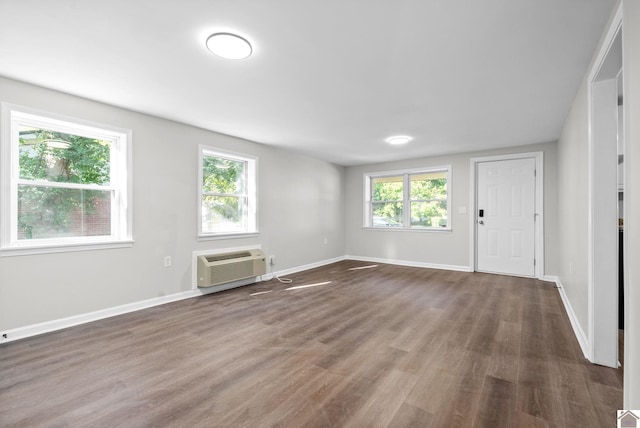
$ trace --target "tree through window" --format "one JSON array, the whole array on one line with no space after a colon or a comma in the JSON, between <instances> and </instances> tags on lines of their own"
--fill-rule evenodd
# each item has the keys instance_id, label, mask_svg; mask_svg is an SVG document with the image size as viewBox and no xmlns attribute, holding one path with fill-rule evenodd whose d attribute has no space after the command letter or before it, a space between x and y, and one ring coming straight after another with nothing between
<instances>
[{"instance_id":1,"label":"tree through window","mask_svg":"<svg viewBox=\"0 0 640 428\"><path fill-rule=\"evenodd\" d=\"M200 159L201 164L200 185L200 236L210 236L249 233L256 233L256 203L255 180L256 160L245 156L225 153L202 147Z\"/></svg>"},{"instance_id":2,"label":"tree through window","mask_svg":"<svg viewBox=\"0 0 640 428\"><path fill-rule=\"evenodd\" d=\"M2 181L9 186L3 186L1 209L3 237L1 243L3 249L108 243L131 240L129 175L130 131L59 118L55 115L10 105L3 105L3 118L9 125L2 138Z\"/></svg>"},{"instance_id":3,"label":"tree through window","mask_svg":"<svg viewBox=\"0 0 640 428\"><path fill-rule=\"evenodd\" d=\"M450 167L438 167L440 168L385 173L365 174L365 227L383 228L390 227L402 229L429 229L433 228L450 229L450 208L449 181Z\"/></svg>"},{"instance_id":4,"label":"tree through window","mask_svg":"<svg viewBox=\"0 0 640 428\"><path fill-rule=\"evenodd\" d=\"M18 239L38 239L75 236L109 236L111 232L111 202L115 190L110 187L111 175L110 161L111 141L85 137L26 126L19 126L19 167L17 223L18 231Z\"/></svg>"}]
</instances>

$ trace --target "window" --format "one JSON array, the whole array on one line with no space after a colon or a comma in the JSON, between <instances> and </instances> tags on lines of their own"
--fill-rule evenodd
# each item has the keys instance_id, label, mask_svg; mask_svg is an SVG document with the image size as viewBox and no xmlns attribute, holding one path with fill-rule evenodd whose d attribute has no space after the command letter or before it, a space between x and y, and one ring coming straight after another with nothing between
<instances>
[{"instance_id":1,"label":"window","mask_svg":"<svg viewBox=\"0 0 640 428\"><path fill-rule=\"evenodd\" d=\"M428 230L433 229L444 230L450 230L450 197L448 189L450 182L450 166L407 171L399 171L365 174L365 210L364 227L371 228L393 228L399 230Z\"/></svg>"},{"instance_id":2,"label":"window","mask_svg":"<svg viewBox=\"0 0 640 428\"><path fill-rule=\"evenodd\" d=\"M199 237L216 237L257 233L256 208L256 178L257 160L247 156L229 153L206 147L200 146L200 170L199 184L200 190L199 225Z\"/></svg>"},{"instance_id":3,"label":"window","mask_svg":"<svg viewBox=\"0 0 640 428\"><path fill-rule=\"evenodd\" d=\"M1 150L2 181L0 208L2 213L0 247L7 254L28 252L59 251L80 246L84 249L92 245L102 248L107 244L111 246L131 245L131 211L129 169L131 131L61 117L52 114L3 103Z\"/></svg>"}]
</instances>

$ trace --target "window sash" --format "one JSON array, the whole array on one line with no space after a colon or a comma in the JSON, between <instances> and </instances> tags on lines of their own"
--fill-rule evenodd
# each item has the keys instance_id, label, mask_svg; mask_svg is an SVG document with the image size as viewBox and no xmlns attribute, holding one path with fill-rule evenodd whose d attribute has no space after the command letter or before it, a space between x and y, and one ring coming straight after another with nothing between
<instances>
[{"instance_id":1,"label":"window sash","mask_svg":"<svg viewBox=\"0 0 640 428\"><path fill-rule=\"evenodd\" d=\"M61 188L25 185L19 185L18 194L25 196L18 201L18 212L17 237L19 241L41 241L49 239L71 239L91 237L108 237L112 235L112 224L114 191L102 189L96 190ZM65 205L61 206L52 198L62 198ZM44 197L44 200L29 198L35 196Z\"/></svg>"},{"instance_id":2,"label":"window sash","mask_svg":"<svg viewBox=\"0 0 640 428\"><path fill-rule=\"evenodd\" d=\"M205 194L234 195L247 195L247 188L248 184L250 163L249 160L240 158L233 156L226 156L206 151L202 155L201 163L202 177L200 184L202 188L201 193ZM241 165L241 175L237 178L235 182L231 182L234 188L238 189L234 192L223 192L209 191L205 190L204 181L205 178L204 173L204 165L206 159L229 161Z\"/></svg>"},{"instance_id":3,"label":"window sash","mask_svg":"<svg viewBox=\"0 0 640 428\"><path fill-rule=\"evenodd\" d=\"M18 179L14 182L18 185L26 185L42 187L61 188L71 189L86 190L116 191L117 191L117 187L110 185L100 185L92 184L74 183L58 182L54 182L43 180Z\"/></svg>"},{"instance_id":4,"label":"window sash","mask_svg":"<svg viewBox=\"0 0 640 428\"><path fill-rule=\"evenodd\" d=\"M382 173L365 173L365 212L364 227L386 229L389 222L398 221L394 218L388 217L380 219L376 218L376 207L383 205L401 204L399 221L400 225L393 224L395 230L451 230L451 197L450 193L451 179L451 166L440 167ZM426 199L422 198L413 199L411 193L412 178L431 174L436 176L441 174L446 181L446 196ZM434 218L439 218L438 225L429 226L416 224L412 216L414 204L430 204L432 203L439 204L446 203L446 215L443 220L441 216L429 216L429 221ZM374 188L375 182L402 182L402 200L385 200L375 199ZM439 226L444 219L445 226Z\"/></svg>"},{"instance_id":5,"label":"window sash","mask_svg":"<svg viewBox=\"0 0 640 428\"><path fill-rule=\"evenodd\" d=\"M228 204L228 202L218 210L214 208L210 209L206 209L207 212L205 216L209 221L203 221L203 232L212 234L219 233L242 232L247 231L248 198L240 196L212 196L213 200L211 202L215 203L215 199L227 199L235 201L235 203ZM230 214L239 216L237 219L227 217ZM202 208L204 212L206 203L203 197ZM225 208L227 212L230 207L233 211L225 213Z\"/></svg>"},{"instance_id":6,"label":"window sash","mask_svg":"<svg viewBox=\"0 0 640 428\"><path fill-rule=\"evenodd\" d=\"M202 238L210 238L257 233L257 209L256 181L257 159L247 156L218 150L210 147L200 146L199 175L199 194L200 203L198 213L198 236ZM242 177L239 181L239 190L234 192L220 192L204 190L205 166L206 157L228 160L242 163ZM227 227L219 227L215 224L216 210L206 208L205 198L224 198L237 200L237 213L241 214L237 222L233 222L228 219L223 218L218 221L227 222Z\"/></svg>"}]
</instances>

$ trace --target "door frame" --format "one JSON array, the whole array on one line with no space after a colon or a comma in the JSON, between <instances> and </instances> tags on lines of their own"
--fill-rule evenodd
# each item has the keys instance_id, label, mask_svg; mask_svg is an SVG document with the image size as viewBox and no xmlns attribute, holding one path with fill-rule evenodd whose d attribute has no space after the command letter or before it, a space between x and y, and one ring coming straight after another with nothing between
<instances>
[{"instance_id":1,"label":"door frame","mask_svg":"<svg viewBox=\"0 0 640 428\"><path fill-rule=\"evenodd\" d=\"M536 167L535 186L535 213L534 236L534 254L535 262L534 277L542 280L544 276L544 182L543 151L533 152L478 157L470 159L470 210L469 214L470 248L470 254L469 258L472 271L477 271L477 220L476 216L477 194L477 165L480 163L520 159L534 159Z\"/></svg>"},{"instance_id":2,"label":"door frame","mask_svg":"<svg viewBox=\"0 0 640 428\"><path fill-rule=\"evenodd\" d=\"M610 165L617 160L617 144L613 139L613 131L608 129L606 116L611 106L602 101L617 95L615 85L616 79L601 79L600 74L617 39L622 33L623 19L621 6L619 3L587 77L588 129L588 149L589 153L588 176L588 258L587 262L588 278L588 359L593 363L614 368L618 367L618 242L617 215L609 204L614 195L617 203L617 174L614 181L610 179L609 173L617 168L617 163ZM610 189L609 180L613 183Z\"/></svg>"}]
</instances>

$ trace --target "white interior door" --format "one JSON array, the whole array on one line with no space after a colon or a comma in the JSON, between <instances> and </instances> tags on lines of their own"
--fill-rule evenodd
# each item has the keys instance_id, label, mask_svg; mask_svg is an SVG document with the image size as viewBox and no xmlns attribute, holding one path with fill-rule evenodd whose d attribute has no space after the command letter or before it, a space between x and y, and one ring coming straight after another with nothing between
<instances>
[{"instance_id":1,"label":"white interior door","mask_svg":"<svg viewBox=\"0 0 640 428\"><path fill-rule=\"evenodd\" d=\"M477 197L476 212L476 270L478 271L525 276L535 276L535 172L536 160L532 158L518 159L477 163L476 193Z\"/></svg>"}]
</instances>

